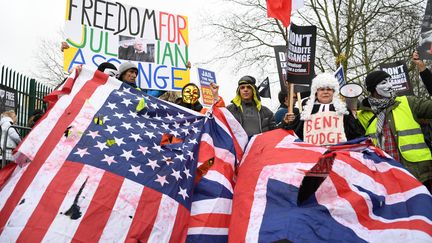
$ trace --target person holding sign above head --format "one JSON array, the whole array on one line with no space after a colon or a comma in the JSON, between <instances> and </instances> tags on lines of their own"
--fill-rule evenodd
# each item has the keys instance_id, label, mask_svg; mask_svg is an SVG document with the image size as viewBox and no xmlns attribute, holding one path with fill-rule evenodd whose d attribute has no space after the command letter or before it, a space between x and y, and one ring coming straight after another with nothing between
<instances>
[{"instance_id":1,"label":"person holding sign above head","mask_svg":"<svg viewBox=\"0 0 432 243\"><path fill-rule=\"evenodd\" d=\"M331 145L341 143L364 135L364 130L354 116L353 112L347 110L345 102L340 99L339 92L339 83L333 74L323 73L318 75L312 80L311 89L311 93L301 113L300 119L289 119L289 116L285 116L282 126L284 128L294 130L297 135L306 142L317 145Z\"/></svg>"},{"instance_id":2,"label":"person holding sign above head","mask_svg":"<svg viewBox=\"0 0 432 243\"><path fill-rule=\"evenodd\" d=\"M136 79L138 75L138 69L137 65L131 62L128 61L123 63L119 66L118 75L118 79L121 81L130 85L136 89L141 90L141 88L137 87L136 83ZM165 92L157 90L153 90L147 89L149 90L143 90L146 94L156 97L158 97Z\"/></svg>"},{"instance_id":3,"label":"person holding sign above head","mask_svg":"<svg viewBox=\"0 0 432 243\"><path fill-rule=\"evenodd\" d=\"M416 66L419 72L421 79L427 90L430 95L432 95L432 74L431 70L427 68L424 62L420 59L418 51L414 51L412 57L412 61Z\"/></svg>"},{"instance_id":4,"label":"person holding sign above head","mask_svg":"<svg viewBox=\"0 0 432 243\"><path fill-rule=\"evenodd\" d=\"M432 100L424 98L420 98L412 96L402 96L396 97L395 93L390 82L390 75L383 71L373 71L367 75L365 81L367 89L371 95L363 100L358 112L358 118L365 130L365 134L373 139L375 145L383 150L406 167L409 171L431 191L432 171L432 157L431 152L426 143L417 119L428 119L432 118Z\"/></svg>"},{"instance_id":5,"label":"person holding sign above head","mask_svg":"<svg viewBox=\"0 0 432 243\"><path fill-rule=\"evenodd\" d=\"M184 86L182 90L182 96L180 97L176 100L176 104L193 110L204 114L205 113L207 112L207 109L203 107L199 101L200 95L200 91L197 85L193 84L194 83L189 83ZM225 107L225 104L222 98L223 97L220 97L218 93L219 87L216 83L210 83L210 88L214 98L214 100L213 104L218 107Z\"/></svg>"}]
</instances>

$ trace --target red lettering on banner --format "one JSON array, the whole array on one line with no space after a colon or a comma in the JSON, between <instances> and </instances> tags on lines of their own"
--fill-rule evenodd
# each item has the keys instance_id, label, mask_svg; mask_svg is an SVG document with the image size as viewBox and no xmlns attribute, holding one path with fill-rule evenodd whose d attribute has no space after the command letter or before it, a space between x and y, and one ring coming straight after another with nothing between
<instances>
[{"instance_id":1,"label":"red lettering on banner","mask_svg":"<svg viewBox=\"0 0 432 243\"><path fill-rule=\"evenodd\" d=\"M335 136L331 136L335 133L331 132L327 134L327 143L325 144L334 144L336 140Z\"/></svg>"},{"instance_id":2,"label":"red lettering on banner","mask_svg":"<svg viewBox=\"0 0 432 243\"><path fill-rule=\"evenodd\" d=\"M187 46L188 44L184 36L182 32L183 32L183 30L187 29L187 21L183 16L179 15L177 17L177 25L178 37L177 44L180 45L180 37Z\"/></svg>"},{"instance_id":3,"label":"red lettering on banner","mask_svg":"<svg viewBox=\"0 0 432 243\"><path fill-rule=\"evenodd\" d=\"M314 129L317 130L321 129L321 128L320 125L319 127L321 118L316 118L314 124Z\"/></svg>"},{"instance_id":4,"label":"red lettering on banner","mask_svg":"<svg viewBox=\"0 0 432 243\"><path fill-rule=\"evenodd\" d=\"M312 121L311 120L307 120L305 123L306 128L306 132L310 132L312 129Z\"/></svg>"},{"instance_id":5,"label":"red lettering on banner","mask_svg":"<svg viewBox=\"0 0 432 243\"><path fill-rule=\"evenodd\" d=\"M164 12L160 12L159 19L159 35L162 40L164 31L162 30L166 29L167 38L168 42L172 43L176 43L180 46L181 38L186 45L187 45L186 40L183 33L181 32L188 28L187 27L187 23L186 19L182 16L176 16L172 14Z\"/></svg>"},{"instance_id":6,"label":"red lettering on banner","mask_svg":"<svg viewBox=\"0 0 432 243\"><path fill-rule=\"evenodd\" d=\"M342 141L343 137L342 139L342 135L343 134L339 133L337 135L337 140L338 142L336 143L344 142Z\"/></svg>"},{"instance_id":7,"label":"red lettering on banner","mask_svg":"<svg viewBox=\"0 0 432 243\"><path fill-rule=\"evenodd\" d=\"M326 135L322 133L320 133L319 136L319 144L325 144L326 139Z\"/></svg>"},{"instance_id":8,"label":"red lettering on banner","mask_svg":"<svg viewBox=\"0 0 432 243\"><path fill-rule=\"evenodd\" d=\"M331 118L333 117L329 116L325 116L324 118L323 116L323 128L328 128L332 127L331 120L332 120Z\"/></svg>"},{"instance_id":9,"label":"red lettering on banner","mask_svg":"<svg viewBox=\"0 0 432 243\"><path fill-rule=\"evenodd\" d=\"M339 117L334 116L333 118L334 120L335 128L338 128L337 124L338 126Z\"/></svg>"}]
</instances>

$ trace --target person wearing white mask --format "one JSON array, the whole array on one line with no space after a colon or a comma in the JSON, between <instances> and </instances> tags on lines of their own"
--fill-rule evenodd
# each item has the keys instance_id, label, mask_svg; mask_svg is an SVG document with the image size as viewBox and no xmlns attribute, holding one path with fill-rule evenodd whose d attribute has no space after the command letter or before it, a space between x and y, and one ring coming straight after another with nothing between
<instances>
[{"instance_id":1,"label":"person wearing white mask","mask_svg":"<svg viewBox=\"0 0 432 243\"><path fill-rule=\"evenodd\" d=\"M370 96L364 99L358 111L358 118L365 130L365 135L373 138L375 145L383 150L406 167L409 171L431 191L432 173L432 157L431 152L425 141L424 137L417 119L428 119L432 118L432 100L426 98L422 98L411 96L398 96L397 98L391 83L391 76L385 72L380 70L369 73L365 80L366 88L370 92Z\"/></svg>"}]
</instances>

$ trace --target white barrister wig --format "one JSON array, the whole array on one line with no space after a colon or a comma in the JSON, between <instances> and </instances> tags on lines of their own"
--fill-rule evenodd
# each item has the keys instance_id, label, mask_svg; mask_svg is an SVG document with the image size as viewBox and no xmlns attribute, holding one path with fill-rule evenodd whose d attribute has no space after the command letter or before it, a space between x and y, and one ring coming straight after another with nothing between
<instances>
[{"instance_id":1,"label":"white barrister wig","mask_svg":"<svg viewBox=\"0 0 432 243\"><path fill-rule=\"evenodd\" d=\"M319 88L332 88L334 91L332 102L333 105L337 114L342 115L349 114L347 110L345 102L342 101L339 94L339 85L338 81L333 74L329 73L323 73L318 75L312 80L310 96L301 114L301 120L309 120L311 115L314 104L319 103L316 96L316 93Z\"/></svg>"}]
</instances>

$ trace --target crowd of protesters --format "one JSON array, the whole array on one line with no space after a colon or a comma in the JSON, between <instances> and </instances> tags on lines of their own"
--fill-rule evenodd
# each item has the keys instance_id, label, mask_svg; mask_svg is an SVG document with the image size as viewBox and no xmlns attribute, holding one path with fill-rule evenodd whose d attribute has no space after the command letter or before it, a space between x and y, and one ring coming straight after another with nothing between
<instances>
[{"instance_id":1,"label":"crowd of protesters","mask_svg":"<svg viewBox=\"0 0 432 243\"><path fill-rule=\"evenodd\" d=\"M293 130L299 138L306 142L318 145L331 145L366 136L371 138L375 145L390 155L402 164L420 181L431 190L432 174L431 136L426 134L432 134L430 119L432 119L432 100L410 96L397 96L391 85L389 73L378 71L373 71L366 75L364 85L369 93L356 109L348 109L345 101L339 93L339 83L332 73L320 73L312 80L309 97L295 107L290 103L289 90L281 90L278 97L281 105L275 114L268 108L261 103L254 77L247 75L240 78L235 96L227 108L241 125L249 137L278 128ZM118 68L112 64L107 62L100 64L98 70L118 79L134 88L141 90L136 84L138 68L133 62L125 61ZM203 113L207 111L199 101L200 93L199 87L192 83L185 85L179 95L175 95L175 99L170 101L192 110ZM428 92L432 95L432 73L418 57L418 53L414 51L412 61L417 67ZM20 141L18 134L12 133L6 134L4 129L14 123L13 116L4 113L1 120L3 133L2 140L8 139L9 148L15 147ZM312 120L319 118L324 114L331 115L336 122L327 124L328 127L310 126ZM213 82L210 86L214 99L213 105L220 107L225 107L225 102L218 94L219 86ZM321 140L316 136L321 130L334 129L338 138ZM169 92L154 90L142 90L150 95L163 98L164 94ZM38 114L29 121L32 127L44 113L38 110ZM293 96L291 102L296 104L297 95L293 92ZM186 68L190 68L189 62ZM10 154L7 159L11 160Z\"/></svg>"}]
</instances>

